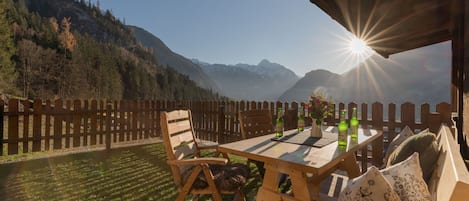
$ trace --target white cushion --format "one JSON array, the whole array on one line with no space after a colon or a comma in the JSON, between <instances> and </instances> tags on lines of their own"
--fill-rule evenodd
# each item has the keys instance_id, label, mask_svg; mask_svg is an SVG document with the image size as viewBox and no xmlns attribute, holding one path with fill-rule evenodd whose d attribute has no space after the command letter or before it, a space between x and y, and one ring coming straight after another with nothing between
<instances>
[{"instance_id":1,"label":"white cushion","mask_svg":"<svg viewBox=\"0 0 469 201\"><path fill-rule=\"evenodd\" d=\"M346 188L340 193L338 200L341 201L364 201L375 200L379 201L383 200L394 201L401 201L398 195L393 189L381 172L376 167L371 166L366 173L350 181Z\"/></svg>"},{"instance_id":2,"label":"white cushion","mask_svg":"<svg viewBox=\"0 0 469 201\"><path fill-rule=\"evenodd\" d=\"M405 160L401 162L380 171L383 172L382 173L394 190L399 196L402 201L431 200L431 196L428 189L427 185L424 180L422 175L422 171L420 166L419 157L417 152L416 152Z\"/></svg>"},{"instance_id":3,"label":"white cushion","mask_svg":"<svg viewBox=\"0 0 469 201\"><path fill-rule=\"evenodd\" d=\"M384 164L387 164L389 157L394 150L404 141L409 137L415 134L413 132L408 126L404 126L406 127L396 136L395 137L388 146L384 159Z\"/></svg>"}]
</instances>

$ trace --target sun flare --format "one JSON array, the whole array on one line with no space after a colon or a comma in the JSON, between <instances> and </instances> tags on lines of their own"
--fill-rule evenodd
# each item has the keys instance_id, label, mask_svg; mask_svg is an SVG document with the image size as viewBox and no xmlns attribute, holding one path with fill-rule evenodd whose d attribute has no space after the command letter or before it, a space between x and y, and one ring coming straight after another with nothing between
<instances>
[{"instance_id":1,"label":"sun flare","mask_svg":"<svg viewBox=\"0 0 469 201\"><path fill-rule=\"evenodd\" d=\"M349 47L350 51L355 54L364 54L368 47L365 41L361 39L357 38L353 38L350 42Z\"/></svg>"}]
</instances>

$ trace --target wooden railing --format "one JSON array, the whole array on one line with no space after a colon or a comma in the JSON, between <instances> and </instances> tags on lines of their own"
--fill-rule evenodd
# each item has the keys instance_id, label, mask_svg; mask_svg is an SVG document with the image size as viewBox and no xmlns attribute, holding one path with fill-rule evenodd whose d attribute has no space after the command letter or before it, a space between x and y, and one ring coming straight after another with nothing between
<instances>
[{"instance_id":1,"label":"wooden railing","mask_svg":"<svg viewBox=\"0 0 469 201\"><path fill-rule=\"evenodd\" d=\"M168 111L176 109L192 109L194 127L198 138L226 143L241 139L238 117L239 111L254 109L269 109L274 117L277 108L282 107L286 110L285 123L286 129L296 128L298 103L229 101L225 102L211 101L203 102L179 101L97 101L63 100L49 101L37 100L33 101L10 99L7 104L0 101L0 123L2 128L0 134L0 156L22 153L94 146L105 146L109 149L112 145L117 143L138 141L160 136L159 116L161 111ZM365 103L358 105L354 103L345 104L340 103L335 107L336 111L345 108L350 112L352 107L357 107L361 126L383 130L386 135L376 143L372 153L374 163L379 164L388 140L393 138L406 124L416 131L428 128L435 133L442 122L451 125L451 106L447 103L436 104L435 111L430 111L430 104L422 104L418 111L413 103L403 103L398 109L395 104L384 105L378 102L370 105ZM337 114L326 119L327 124L334 125L338 122L338 115ZM420 120L416 121L416 112L419 112ZM306 125L310 125L310 121L306 121Z\"/></svg>"}]
</instances>

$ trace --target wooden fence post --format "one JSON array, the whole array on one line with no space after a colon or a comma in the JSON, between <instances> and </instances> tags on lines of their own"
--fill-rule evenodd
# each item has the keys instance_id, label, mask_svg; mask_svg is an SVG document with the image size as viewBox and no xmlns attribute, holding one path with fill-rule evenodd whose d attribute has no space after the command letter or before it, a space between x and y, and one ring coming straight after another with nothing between
<instances>
[{"instance_id":1,"label":"wooden fence post","mask_svg":"<svg viewBox=\"0 0 469 201\"><path fill-rule=\"evenodd\" d=\"M14 154L18 154L18 135L19 125L18 104L18 100L16 99L10 99L8 105L8 151L8 155Z\"/></svg>"},{"instance_id":2,"label":"wooden fence post","mask_svg":"<svg viewBox=\"0 0 469 201\"><path fill-rule=\"evenodd\" d=\"M53 141L53 148L54 150L58 149L62 149L62 119L63 121L62 114L62 109L63 103L61 99L58 99L54 101L54 110L53 114L54 120L54 127L53 132L54 130Z\"/></svg>"},{"instance_id":3,"label":"wooden fence post","mask_svg":"<svg viewBox=\"0 0 469 201\"><path fill-rule=\"evenodd\" d=\"M92 100L91 103L91 107L90 126L91 133L90 138L90 145L96 145L97 143L97 133L98 123L97 119L98 109L98 104L97 100Z\"/></svg>"},{"instance_id":4,"label":"wooden fence post","mask_svg":"<svg viewBox=\"0 0 469 201\"><path fill-rule=\"evenodd\" d=\"M64 114L65 122L65 146L66 148L70 148L71 130L72 115L73 113L71 111L72 106L72 102L69 100L67 100L66 103L66 110L65 108L66 113Z\"/></svg>"},{"instance_id":5,"label":"wooden fence post","mask_svg":"<svg viewBox=\"0 0 469 201\"><path fill-rule=\"evenodd\" d=\"M421 105L420 118L420 122L421 130L426 129L424 128L429 127L428 119L430 116L430 105L427 103Z\"/></svg>"},{"instance_id":6,"label":"wooden fence post","mask_svg":"<svg viewBox=\"0 0 469 201\"><path fill-rule=\"evenodd\" d=\"M81 118L82 120L81 111L81 101L77 99L73 101L73 107L74 111L73 120L73 147L79 147L81 143Z\"/></svg>"},{"instance_id":7,"label":"wooden fence post","mask_svg":"<svg viewBox=\"0 0 469 201\"><path fill-rule=\"evenodd\" d=\"M406 125L410 127L414 133L416 128L415 123L415 105L412 103L408 102L401 104L401 121L402 125L401 126L401 130Z\"/></svg>"},{"instance_id":8,"label":"wooden fence post","mask_svg":"<svg viewBox=\"0 0 469 201\"><path fill-rule=\"evenodd\" d=\"M89 144L88 139L89 133L90 135L89 131L88 127L89 127L88 121L90 113L89 105L89 101L88 100L84 100L83 102L83 106L81 112L82 110L83 126L83 144L84 146L88 146Z\"/></svg>"},{"instance_id":9,"label":"wooden fence post","mask_svg":"<svg viewBox=\"0 0 469 201\"><path fill-rule=\"evenodd\" d=\"M34 152L39 151L41 150L41 146L42 124L42 116L43 112L42 100L36 99L33 104L33 138L32 151Z\"/></svg>"},{"instance_id":10,"label":"wooden fence post","mask_svg":"<svg viewBox=\"0 0 469 201\"><path fill-rule=\"evenodd\" d=\"M452 124L451 113L452 113L451 109L451 105L449 103L443 102L436 105L436 112L438 112L439 113L441 117L441 120L440 124L442 123L446 123L450 128Z\"/></svg>"},{"instance_id":11,"label":"wooden fence post","mask_svg":"<svg viewBox=\"0 0 469 201\"><path fill-rule=\"evenodd\" d=\"M372 142L372 153L373 165L380 167L383 163L382 159L384 158L383 147L383 135L381 135L381 136ZM372 124L374 129L381 130L383 133L383 104L378 102L376 102L372 104L372 118L373 122ZM363 172L363 167L362 170Z\"/></svg>"},{"instance_id":12,"label":"wooden fence post","mask_svg":"<svg viewBox=\"0 0 469 201\"><path fill-rule=\"evenodd\" d=\"M389 144L396 135L396 106L394 103L390 103L388 106L388 140Z\"/></svg>"},{"instance_id":13,"label":"wooden fence post","mask_svg":"<svg viewBox=\"0 0 469 201\"><path fill-rule=\"evenodd\" d=\"M427 123L430 132L434 133L438 133L438 131L441 125L442 121L442 117L440 113L436 112L432 112L427 115L428 120L428 125Z\"/></svg>"},{"instance_id":14,"label":"wooden fence post","mask_svg":"<svg viewBox=\"0 0 469 201\"><path fill-rule=\"evenodd\" d=\"M23 103L24 108L23 111L23 133L22 137L23 145L23 153L27 153L29 148L29 126L30 128L29 117L30 113L29 109L31 105L30 104L29 100L24 100Z\"/></svg>"},{"instance_id":15,"label":"wooden fence post","mask_svg":"<svg viewBox=\"0 0 469 201\"><path fill-rule=\"evenodd\" d=\"M347 116L349 120L352 118L352 112L353 108L356 108L358 113L358 105L354 102L350 102L347 106L347 111L348 109L347 114L348 114Z\"/></svg>"},{"instance_id":16,"label":"wooden fence post","mask_svg":"<svg viewBox=\"0 0 469 201\"><path fill-rule=\"evenodd\" d=\"M137 140L138 138L138 106L138 101L136 100L130 102L131 106L130 109L131 107L132 117L131 126L132 136L132 140Z\"/></svg>"},{"instance_id":17,"label":"wooden fence post","mask_svg":"<svg viewBox=\"0 0 469 201\"><path fill-rule=\"evenodd\" d=\"M365 129L368 128L369 123L368 116L368 104L366 103L362 103L361 106L361 119L360 124L364 130Z\"/></svg>"},{"instance_id":18,"label":"wooden fence post","mask_svg":"<svg viewBox=\"0 0 469 201\"><path fill-rule=\"evenodd\" d=\"M106 112L105 119L106 121L105 136L106 150L110 150L111 148L111 114L112 105L108 104L106 104Z\"/></svg>"},{"instance_id":19,"label":"wooden fence post","mask_svg":"<svg viewBox=\"0 0 469 201\"><path fill-rule=\"evenodd\" d=\"M3 154L4 132L4 101L0 99L0 156L3 156Z\"/></svg>"},{"instance_id":20,"label":"wooden fence post","mask_svg":"<svg viewBox=\"0 0 469 201\"><path fill-rule=\"evenodd\" d=\"M219 122L218 128L218 132L217 141L223 143L225 143L224 135L223 134L225 130L224 127L225 129L225 107L222 101L219 106L219 110L218 117L219 115L218 124Z\"/></svg>"}]
</instances>

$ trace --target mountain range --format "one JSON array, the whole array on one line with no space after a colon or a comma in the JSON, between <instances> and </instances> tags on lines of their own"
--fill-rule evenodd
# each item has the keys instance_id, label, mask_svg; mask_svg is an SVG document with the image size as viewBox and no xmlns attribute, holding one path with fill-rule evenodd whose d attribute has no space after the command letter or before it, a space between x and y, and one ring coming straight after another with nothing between
<instances>
[{"instance_id":1,"label":"mountain range","mask_svg":"<svg viewBox=\"0 0 469 201\"><path fill-rule=\"evenodd\" d=\"M339 102L371 102L375 101L401 103L407 101L411 101L415 103L428 103L433 104L449 100L450 74L450 54L441 54L450 51L450 43L443 43L398 54L387 59L375 54L353 69L343 74L338 74L324 70L318 69L310 71L301 78L288 68L279 64L271 62L265 59L256 65L246 64L229 65L225 64L212 64L194 59L189 59L172 51L159 38L139 27L131 26L134 30L136 39L141 42L144 46L153 48L155 58L160 65L171 67L177 71L188 76L202 87L214 90L220 94L236 100L301 101L306 101L313 91L321 91Z\"/></svg>"},{"instance_id":2,"label":"mountain range","mask_svg":"<svg viewBox=\"0 0 469 201\"><path fill-rule=\"evenodd\" d=\"M217 92L223 92L219 88L217 84L204 72L199 65L195 64L190 60L174 52L169 48L157 37L142 28L134 26L127 26L134 30L135 38L139 41L145 46L153 49L153 54L156 59L157 63L162 66L169 67L174 69L180 73L186 75L191 79L196 82L199 86L207 89L211 89Z\"/></svg>"},{"instance_id":3,"label":"mountain range","mask_svg":"<svg viewBox=\"0 0 469 201\"><path fill-rule=\"evenodd\" d=\"M299 78L293 71L279 64L273 63L265 59L256 65L242 64L233 65L217 64L210 64L194 60L193 61L201 66L204 71L212 78L223 91L223 95L239 100L252 100L261 101L265 100L270 101L276 101L283 92L293 86Z\"/></svg>"},{"instance_id":4,"label":"mountain range","mask_svg":"<svg viewBox=\"0 0 469 201\"><path fill-rule=\"evenodd\" d=\"M240 64L233 65L217 64L211 64L195 59L191 60L174 52L164 44L162 40L142 28L134 26L128 26L134 30L136 39L145 46L153 49L153 54L158 64L172 68L179 72L186 75L200 86L204 88L210 89L222 95L239 100L263 100L276 101L283 92L293 86L299 78L294 72L282 65L263 60L258 65Z\"/></svg>"},{"instance_id":5,"label":"mountain range","mask_svg":"<svg viewBox=\"0 0 469 201\"><path fill-rule=\"evenodd\" d=\"M451 44L447 42L414 50L393 56L389 59L385 59L379 55L375 54L355 68L341 75L323 70L315 70L308 73L291 88L283 93L278 100L283 101L306 101L312 91L320 91L332 97L335 101L344 102L372 102L377 101L391 103L402 103L408 101L418 104L423 103L435 104L444 101L449 102L450 96L450 75L451 63L450 52Z\"/></svg>"}]
</instances>

